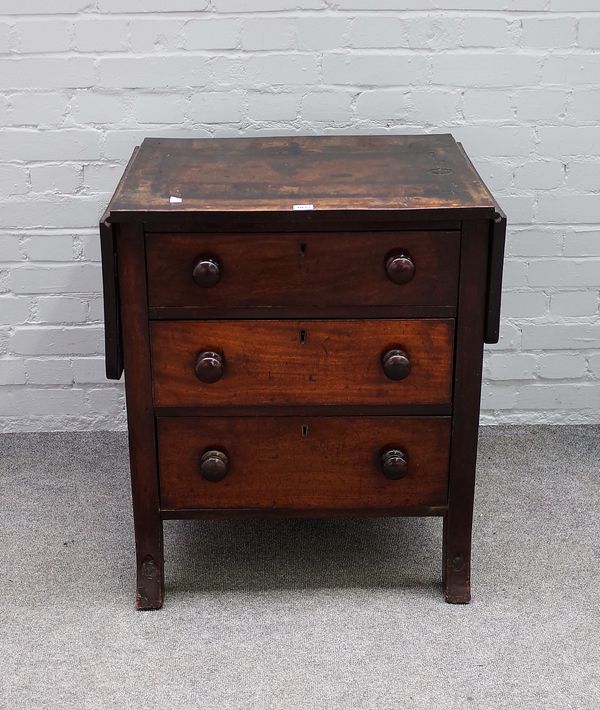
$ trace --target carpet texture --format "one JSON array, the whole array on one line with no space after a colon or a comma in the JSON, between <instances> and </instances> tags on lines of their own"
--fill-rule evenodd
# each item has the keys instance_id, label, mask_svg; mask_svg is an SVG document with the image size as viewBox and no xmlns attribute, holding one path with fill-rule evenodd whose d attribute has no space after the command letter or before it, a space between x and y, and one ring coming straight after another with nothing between
<instances>
[{"instance_id":1,"label":"carpet texture","mask_svg":"<svg viewBox=\"0 0 600 710\"><path fill-rule=\"evenodd\" d=\"M8 434L0 436L0 570L0 707L10 709L239 709L495 709L575 710L600 708L600 427L489 427L481 432L474 533L473 600L470 606L445 605L440 589L441 519L244 522L165 522L166 602L161 612L134 611L134 556L126 436L121 433Z\"/></svg>"}]
</instances>

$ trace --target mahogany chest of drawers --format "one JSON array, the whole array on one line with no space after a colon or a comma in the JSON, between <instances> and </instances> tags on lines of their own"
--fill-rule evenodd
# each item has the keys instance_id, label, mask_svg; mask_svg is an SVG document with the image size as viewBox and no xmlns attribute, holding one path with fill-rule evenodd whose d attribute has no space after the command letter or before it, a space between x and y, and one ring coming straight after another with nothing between
<instances>
[{"instance_id":1,"label":"mahogany chest of drawers","mask_svg":"<svg viewBox=\"0 0 600 710\"><path fill-rule=\"evenodd\" d=\"M470 600L470 555L483 344L498 339L501 280L506 219L461 148L450 135L209 139L146 139L133 155L100 224L104 287L107 377L118 379L125 370L137 563L137 608L154 609L163 605L163 519L173 518L425 515L443 517L443 584L446 601L464 603Z\"/></svg>"}]
</instances>

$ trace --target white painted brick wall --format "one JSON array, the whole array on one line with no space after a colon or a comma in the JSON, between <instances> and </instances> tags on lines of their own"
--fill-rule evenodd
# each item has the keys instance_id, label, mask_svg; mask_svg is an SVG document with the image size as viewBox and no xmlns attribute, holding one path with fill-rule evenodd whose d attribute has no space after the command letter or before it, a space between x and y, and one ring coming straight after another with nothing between
<instances>
[{"instance_id":1,"label":"white painted brick wall","mask_svg":"<svg viewBox=\"0 0 600 710\"><path fill-rule=\"evenodd\" d=\"M220 136L335 132L360 133L452 132L462 142L510 217L501 342L487 349L482 404L484 422L600 422L600 6L597 0L253 0L2 0L0 16L0 430L123 427L124 408L122 384L106 382L103 372L102 310L97 221L134 146L145 136Z\"/></svg>"}]
</instances>

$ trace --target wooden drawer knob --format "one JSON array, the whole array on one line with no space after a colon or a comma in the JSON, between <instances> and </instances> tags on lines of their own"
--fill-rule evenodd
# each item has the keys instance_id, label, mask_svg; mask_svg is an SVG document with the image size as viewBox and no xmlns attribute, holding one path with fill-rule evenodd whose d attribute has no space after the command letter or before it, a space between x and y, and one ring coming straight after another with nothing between
<instances>
[{"instance_id":1,"label":"wooden drawer knob","mask_svg":"<svg viewBox=\"0 0 600 710\"><path fill-rule=\"evenodd\" d=\"M383 370L388 378L394 380L401 380L405 378L409 375L411 368L411 364L409 359L407 353L400 349L391 349L383 354L382 361Z\"/></svg>"},{"instance_id":2,"label":"wooden drawer knob","mask_svg":"<svg viewBox=\"0 0 600 710\"><path fill-rule=\"evenodd\" d=\"M413 279L415 272L415 265L413 260L410 255L405 252L398 252L389 255L386 260L385 267L388 278L393 282L397 284L405 284L409 282Z\"/></svg>"},{"instance_id":3,"label":"wooden drawer knob","mask_svg":"<svg viewBox=\"0 0 600 710\"><path fill-rule=\"evenodd\" d=\"M388 479L393 480L397 480L407 475L408 471L408 462L407 455L401 449L386 449L381 455L381 466L384 476Z\"/></svg>"},{"instance_id":4,"label":"wooden drawer knob","mask_svg":"<svg viewBox=\"0 0 600 710\"><path fill-rule=\"evenodd\" d=\"M200 381L208 384L216 382L223 376L224 370L224 361L223 356L216 352L212 351L206 351L200 353L196 359L195 368L196 375Z\"/></svg>"},{"instance_id":5,"label":"wooden drawer knob","mask_svg":"<svg viewBox=\"0 0 600 710\"><path fill-rule=\"evenodd\" d=\"M196 284L202 287L213 287L220 281L220 267L219 263L216 259L209 257L198 257L194 266L192 275Z\"/></svg>"},{"instance_id":6,"label":"wooden drawer knob","mask_svg":"<svg viewBox=\"0 0 600 710\"><path fill-rule=\"evenodd\" d=\"M207 450L202 456L200 462L200 471L203 478L208 481L213 482L220 482L227 474L229 461L228 457L224 452L217 450Z\"/></svg>"}]
</instances>

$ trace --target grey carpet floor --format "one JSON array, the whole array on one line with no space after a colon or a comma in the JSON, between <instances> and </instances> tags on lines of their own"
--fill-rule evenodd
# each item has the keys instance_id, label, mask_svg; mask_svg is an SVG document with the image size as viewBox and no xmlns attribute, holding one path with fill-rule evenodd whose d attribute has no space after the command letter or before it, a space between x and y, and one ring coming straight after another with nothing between
<instances>
[{"instance_id":1,"label":"grey carpet floor","mask_svg":"<svg viewBox=\"0 0 600 710\"><path fill-rule=\"evenodd\" d=\"M133 607L133 545L126 436L120 433L18 434L0 436L0 479L0 704L1 708L146 709L414 709L526 708L567 710L600 708L600 427L496 427L481 432L474 535L473 600L470 606L445 605L440 592L441 521L436 519L245 522L166 522L165 527L167 597L160 612L136 612Z\"/></svg>"}]
</instances>

